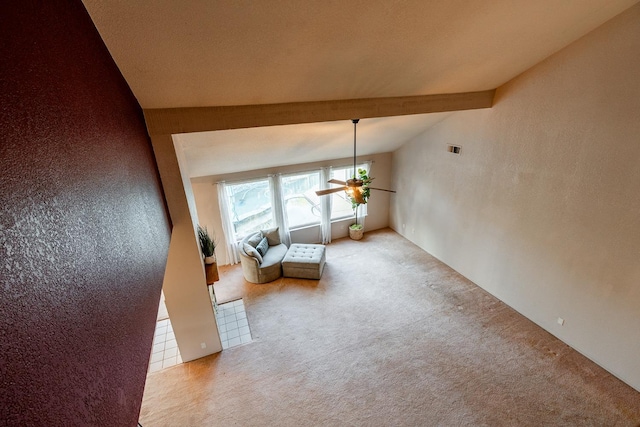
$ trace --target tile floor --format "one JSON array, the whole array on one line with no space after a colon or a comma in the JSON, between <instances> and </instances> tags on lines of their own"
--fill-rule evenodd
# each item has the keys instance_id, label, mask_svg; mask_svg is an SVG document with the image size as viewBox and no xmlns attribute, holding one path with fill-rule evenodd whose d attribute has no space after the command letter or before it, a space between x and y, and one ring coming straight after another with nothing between
<instances>
[{"instance_id":1,"label":"tile floor","mask_svg":"<svg viewBox=\"0 0 640 427\"><path fill-rule=\"evenodd\" d=\"M182 360L177 345L170 320L168 319L157 321L153 343L152 352L148 372L153 372L182 363Z\"/></svg>"},{"instance_id":2,"label":"tile floor","mask_svg":"<svg viewBox=\"0 0 640 427\"><path fill-rule=\"evenodd\" d=\"M224 349L251 342L252 340L244 305L243 299L234 301L223 304L218 304L217 319L223 349Z\"/></svg>"},{"instance_id":3,"label":"tile floor","mask_svg":"<svg viewBox=\"0 0 640 427\"><path fill-rule=\"evenodd\" d=\"M223 350L242 344L248 343L252 340L243 301L239 300L217 305L217 314L216 314ZM173 331L170 319L165 319L157 322L152 351L148 372L154 372L182 363L182 361Z\"/></svg>"}]
</instances>

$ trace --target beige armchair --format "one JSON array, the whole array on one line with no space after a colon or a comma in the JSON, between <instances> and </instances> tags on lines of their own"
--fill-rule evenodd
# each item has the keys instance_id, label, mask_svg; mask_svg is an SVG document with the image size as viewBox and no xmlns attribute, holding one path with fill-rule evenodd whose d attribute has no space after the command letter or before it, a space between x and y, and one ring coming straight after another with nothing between
<instances>
[{"instance_id":1,"label":"beige armchair","mask_svg":"<svg viewBox=\"0 0 640 427\"><path fill-rule=\"evenodd\" d=\"M282 276L282 267L281 263L287 252L288 248L285 244L279 243L279 238L275 239L274 238L268 239L268 243L273 243L273 245L269 245L263 255L258 252L256 241L260 242L270 232L274 230L268 230L264 236L262 231L245 237L238 244L238 250L244 277L248 282L260 284L270 282ZM275 232L277 236L277 228Z\"/></svg>"}]
</instances>

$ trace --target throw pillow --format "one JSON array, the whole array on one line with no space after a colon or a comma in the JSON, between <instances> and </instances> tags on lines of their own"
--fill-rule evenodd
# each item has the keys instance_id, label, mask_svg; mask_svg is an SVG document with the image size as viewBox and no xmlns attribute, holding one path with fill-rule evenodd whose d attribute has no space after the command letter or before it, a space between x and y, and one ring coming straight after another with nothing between
<instances>
[{"instance_id":1,"label":"throw pillow","mask_svg":"<svg viewBox=\"0 0 640 427\"><path fill-rule=\"evenodd\" d=\"M264 257L267 251L269 246L268 240L265 236L256 247L256 249L260 254L263 258Z\"/></svg>"},{"instance_id":2,"label":"throw pillow","mask_svg":"<svg viewBox=\"0 0 640 427\"><path fill-rule=\"evenodd\" d=\"M258 251L252 246L246 243L244 243L243 248L247 255L254 257L258 262L260 265L263 261L262 257Z\"/></svg>"},{"instance_id":3,"label":"throw pillow","mask_svg":"<svg viewBox=\"0 0 640 427\"><path fill-rule=\"evenodd\" d=\"M262 235L267 238L269 246L273 246L278 245L282 242L281 241L279 234L279 227L277 227L267 230L262 230Z\"/></svg>"},{"instance_id":4,"label":"throw pillow","mask_svg":"<svg viewBox=\"0 0 640 427\"><path fill-rule=\"evenodd\" d=\"M261 232L256 232L247 239L246 242L247 243L253 247L256 248L258 244L259 244L263 237Z\"/></svg>"}]
</instances>

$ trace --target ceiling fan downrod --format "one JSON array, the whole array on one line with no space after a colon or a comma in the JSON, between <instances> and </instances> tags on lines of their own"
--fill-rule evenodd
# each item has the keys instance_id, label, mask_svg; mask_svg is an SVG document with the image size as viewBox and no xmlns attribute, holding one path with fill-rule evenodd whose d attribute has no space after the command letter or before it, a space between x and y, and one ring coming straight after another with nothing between
<instances>
[{"instance_id":1,"label":"ceiling fan downrod","mask_svg":"<svg viewBox=\"0 0 640 427\"><path fill-rule=\"evenodd\" d=\"M356 161L356 125L358 124L359 120L360 119L352 119L352 123L354 124L354 145L353 166L353 180L357 180Z\"/></svg>"}]
</instances>

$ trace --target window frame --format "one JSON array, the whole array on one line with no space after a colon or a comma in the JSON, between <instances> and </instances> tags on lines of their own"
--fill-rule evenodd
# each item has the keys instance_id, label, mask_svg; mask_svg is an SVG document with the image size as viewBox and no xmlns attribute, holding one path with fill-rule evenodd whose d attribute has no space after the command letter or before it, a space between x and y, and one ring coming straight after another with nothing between
<instances>
[{"instance_id":1,"label":"window frame","mask_svg":"<svg viewBox=\"0 0 640 427\"><path fill-rule=\"evenodd\" d=\"M236 241L237 242L241 241L244 237L262 229L272 227L275 223L275 219L273 211L273 207L271 201L271 193L273 190L270 185L268 177L259 177L257 178L226 183L226 195L230 210L229 215L231 215L230 221L235 233ZM267 187L268 208L262 211L269 211L270 225L262 224L257 226L257 229L253 229L245 233L240 233L236 225L241 220L235 221L233 216L237 216L236 210L236 205L233 198L237 193L232 193L232 188L244 185L249 185L261 182L265 182ZM246 192L251 191L249 187ZM258 213L252 216L260 214Z\"/></svg>"},{"instance_id":2,"label":"window frame","mask_svg":"<svg viewBox=\"0 0 640 427\"><path fill-rule=\"evenodd\" d=\"M226 195L230 210L229 215L231 215L230 221L235 233L236 242L240 241L245 237L250 234L265 228L275 227L276 219L274 213L271 194L274 190L271 185L269 175L243 180L226 182ZM252 184L264 181L267 185L270 216L270 225L260 225L257 230L250 231L242 234L236 229L236 223L233 218L235 214L236 206L233 199L232 188L245 184ZM344 209L344 214L334 217L335 198L332 202L330 222L332 224L346 220L356 216L347 197L344 193L337 192L330 195L330 197L340 197L344 202L349 204L348 215ZM322 223L322 203L320 202L314 205L312 201L309 201L312 205L311 209L318 209L318 217L317 221L299 224L293 226L286 224L290 231L295 231L307 228L316 227L321 227ZM353 172L353 165L348 165L344 166L330 167L330 178L343 180L350 179L344 177L350 177ZM318 178L318 188L307 191L315 191L321 189L320 180L322 175L320 167L306 170L281 174L281 178L288 178L294 176L317 174ZM356 164L356 169L361 168L366 169L370 174L371 162L367 161ZM357 217L362 218L367 217L367 204L361 205ZM335 177L334 171L345 171L344 176ZM287 198L283 197L284 208L287 213ZM284 194L284 185L281 181L281 190ZM285 219L289 224L289 218Z\"/></svg>"}]
</instances>

